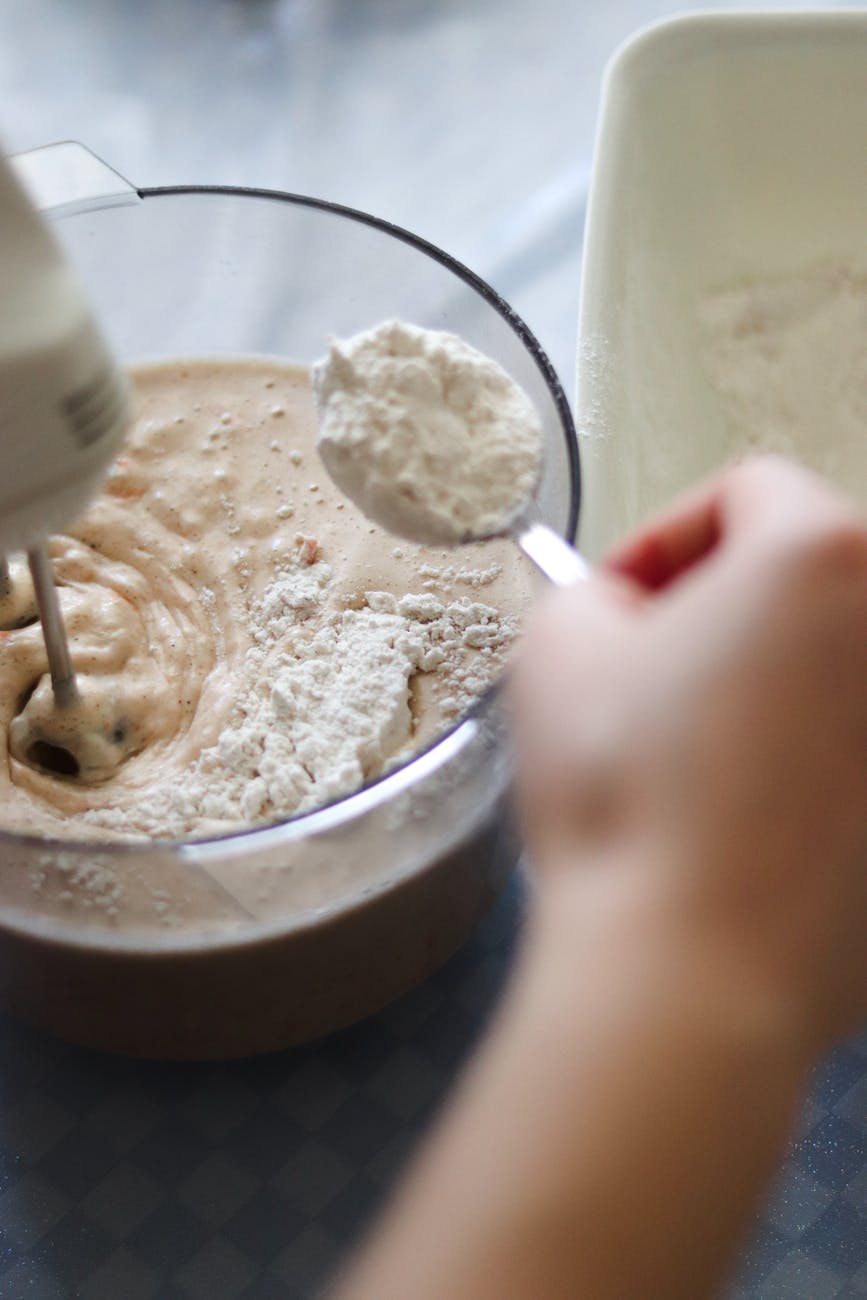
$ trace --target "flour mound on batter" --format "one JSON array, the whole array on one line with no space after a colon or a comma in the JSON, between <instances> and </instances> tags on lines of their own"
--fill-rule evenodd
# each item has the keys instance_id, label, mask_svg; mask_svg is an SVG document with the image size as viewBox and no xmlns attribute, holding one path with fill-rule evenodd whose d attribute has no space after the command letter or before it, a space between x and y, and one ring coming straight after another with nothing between
<instances>
[{"instance_id":1,"label":"flour mound on batter","mask_svg":"<svg viewBox=\"0 0 867 1300\"><path fill-rule=\"evenodd\" d=\"M397 597L381 592L366 593L359 608L328 610L334 582L331 566L319 560L307 567L293 559L271 582L250 619L255 644L246 653L242 677L245 686L221 735L185 771L155 782L136 804L135 824L151 834L182 838L194 831L218 830L239 820L253 824L307 811L353 792L385 769L409 757L415 746L410 681L418 671L444 672L438 699L445 716L465 710L486 683L489 674L460 668L460 655L484 648L498 664L518 633L518 620L465 597L446 604L429 595ZM82 815L85 822L121 831L130 826L130 811L105 808Z\"/></svg>"},{"instance_id":2,"label":"flour mound on batter","mask_svg":"<svg viewBox=\"0 0 867 1300\"><path fill-rule=\"evenodd\" d=\"M344 341L332 340L327 358L312 367L320 424L318 450L332 479L368 517L394 533L420 542L449 544L506 531L536 487L541 471L543 436L539 418L528 396L501 366L452 333L424 329L397 321L389 321Z\"/></svg>"},{"instance_id":3,"label":"flour mound on batter","mask_svg":"<svg viewBox=\"0 0 867 1300\"><path fill-rule=\"evenodd\" d=\"M410 740L412 720L409 704L409 678L419 665L423 645L407 621L366 609L334 612L322 619L322 605L332 581L331 566L319 561L308 567L290 560L269 585L251 615L254 644L245 654L236 706L218 738L184 771L152 784L136 808L136 823L152 832L181 837L203 827L216 829L239 820L248 824L307 810L358 788ZM83 815L86 822L122 830L129 821L128 810L99 809Z\"/></svg>"}]
</instances>

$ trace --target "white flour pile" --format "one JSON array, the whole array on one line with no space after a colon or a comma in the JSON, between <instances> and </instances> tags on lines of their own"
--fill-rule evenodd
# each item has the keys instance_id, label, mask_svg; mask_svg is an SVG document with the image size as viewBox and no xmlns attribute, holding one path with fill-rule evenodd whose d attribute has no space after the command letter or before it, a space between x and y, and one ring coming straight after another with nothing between
<instances>
[{"instance_id":1,"label":"white flour pile","mask_svg":"<svg viewBox=\"0 0 867 1300\"><path fill-rule=\"evenodd\" d=\"M705 342L702 362L710 381L722 398L730 452L736 456L755 449L773 450L795 458L833 480L843 490L867 507L867 273L837 266L822 266L793 277L758 282L714 296L702 304L699 314Z\"/></svg>"},{"instance_id":2,"label":"white flour pile","mask_svg":"<svg viewBox=\"0 0 867 1300\"><path fill-rule=\"evenodd\" d=\"M543 435L537 414L528 396L500 366L454 334L389 321L344 341L332 340L327 358L313 367L313 379L320 421L319 452L334 482L373 520L395 534L421 542L448 544L505 531L535 487L541 470Z\"/></svg>"},{"instance_id":3,"label":"white flour pile","mask_svg":"<svg viewBox=\"0 0 867 1300\"><path fill-rule=\"evenodd\" d=\"M427 591L398 597L386 592L366 592L358 608L330 608L334 582L331 566L320 560L313 539L298 538L299 548L267 588L251 615L252 640L241 679L246 685L216 745L206 750L183 772L173 772L143 791L132 808L98 808L82 814L82 821L120 833L176 838L213 833L246 822L267 821L310 810L359 788L372 776L408 757L418 744L413 732L410 680L418 672L432 675L439 713L448 718L463 712L491 681L518 632L519 619L465 595L446 603ZM478 587L492 580L488 571L468 572L453 579Z\"/></svg>"}]
</instances>

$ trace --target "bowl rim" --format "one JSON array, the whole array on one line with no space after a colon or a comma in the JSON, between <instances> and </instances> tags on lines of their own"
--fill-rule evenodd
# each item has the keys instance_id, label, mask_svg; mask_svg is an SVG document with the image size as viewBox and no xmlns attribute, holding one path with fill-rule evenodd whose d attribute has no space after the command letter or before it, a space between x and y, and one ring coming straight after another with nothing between
<instances>
[{"instance_id":1,"label":"bowl rim","mask_svg":"<svg viewBox=\"0 0 867 1300\"><path fill-rule=\"evenodd\" d=\"M175 852L192 864L216 863L223 856L231 856L241 841L256 851L328 832L373 809L414 785L416 772L423 776L463 750L478 732L478 716L501 694L503 681L501 676L452 724L403 763L337 800L279 821L235 829L200 839L89 839L39 836L0 828L0 851L14 849L130 857L149 851ZM134 188L140 200L213 195L219 197L248 198L287 203L344 218L386 233L434 260L476 292L512 329L535 362L557 411L566 449L569 484L569 506L565 537L571 541L577 531L582 491L579 439L568 397L547 354L524 320L488 282L439 246L401 226L348 205L288 191L254 187L193 184ZM52 917L49 928L62 930L66 939L85 935L94 938L112 933ZM0 922L7 925L18 910L0 902ZM329 909L329 915L353 904L356 896L349 895ZM48 918L33 917L34 928L40 930ZM73 211L59 220L73 219L83 213ZM88 212L115 205L94 204Z\"/></svg>"}]
</instances>

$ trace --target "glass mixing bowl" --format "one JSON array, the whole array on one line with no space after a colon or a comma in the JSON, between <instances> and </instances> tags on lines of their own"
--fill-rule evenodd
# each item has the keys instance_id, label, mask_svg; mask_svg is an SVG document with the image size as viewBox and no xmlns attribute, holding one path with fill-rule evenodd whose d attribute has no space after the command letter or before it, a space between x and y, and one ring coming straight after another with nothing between
<instances>
[{"instance_id":1,"label":"glass mixing bowl","mask_svg":"<svg viewBox=\"0 0 867 1300\"><path fill-rule=\"evenodd\" d=\"M507 799L511 763L499 689L493 688L459 723L406 765L334 804L278 825L196 842L81 843L0 834L0 1000L7 1009L74 1041L124 1053L173 1058L225 1057L263 1051L318 1036L371 1012L430 973L462 942L501 888L519 855ZM546 462L537 502L543 519L571 539L580 503L576 438L566 398L546 357L526 326L489 286L437 248L384 221L318 200L275 192L191 187L137 191L78 145L35 151L20 167L49 207L58 235L80 272L115 350L129 363L168 357L267 354L307 364L322 353L329 334L348 335L390 316L457 333L502 364L534 400L545 432Z\"/></svg>"}]
</instances>

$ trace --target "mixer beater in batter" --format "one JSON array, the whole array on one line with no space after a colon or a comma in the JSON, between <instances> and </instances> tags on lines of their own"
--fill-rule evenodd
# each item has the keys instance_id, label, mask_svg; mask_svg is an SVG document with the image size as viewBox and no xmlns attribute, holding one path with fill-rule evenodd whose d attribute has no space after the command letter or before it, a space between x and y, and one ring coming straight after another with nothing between
<instances>
[{"instance_id":1,"label":"mixer beater in batter","mask_svg":"<svg viewBox=\"0 0 867 1300\"><path fill-rule=\"evenodd\" d=\"M61 709L69 706L78 699L78 690L70 658L65 630L59 605L50 558L46 545L44 541L28 551L27 557L44 638L53 692L56 706Z\"/></svg>"}]
</instances>

